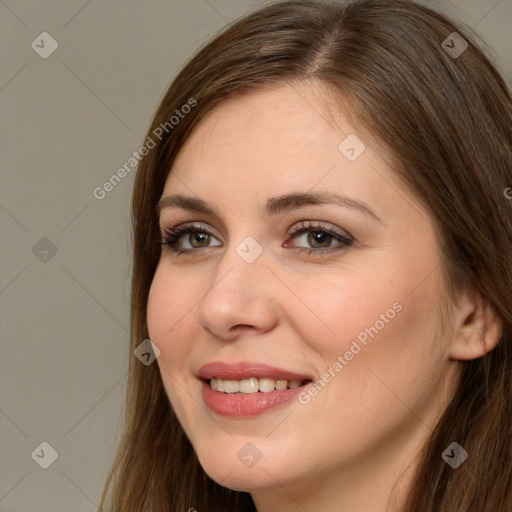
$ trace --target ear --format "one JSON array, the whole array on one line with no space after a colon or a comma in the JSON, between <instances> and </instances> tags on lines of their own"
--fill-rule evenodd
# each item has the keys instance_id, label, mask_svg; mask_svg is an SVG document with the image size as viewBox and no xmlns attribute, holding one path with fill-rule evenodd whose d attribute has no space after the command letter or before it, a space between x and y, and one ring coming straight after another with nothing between
<instances>
[{"instance_id":1,"label":"ear","mask_svg":"<svg viewBox=\"0 0 512 512\"><path fill-rule=\"evenodd\" d=\"M503 325L502 319L494 307L486 300L482 297L480 293L473 289L471 292L467 293L461 305L454 315L455 321L453 338L450 350L450 355L452 359L459 360L469 360L476 359L483 356L494 349L497 345L501 337Z\"/></svg>"}]
</instances>

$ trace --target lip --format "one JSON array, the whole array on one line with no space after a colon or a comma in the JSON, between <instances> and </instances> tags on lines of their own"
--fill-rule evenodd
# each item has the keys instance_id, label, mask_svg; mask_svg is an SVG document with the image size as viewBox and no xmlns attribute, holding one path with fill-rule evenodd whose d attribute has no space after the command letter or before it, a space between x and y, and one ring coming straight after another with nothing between
<instances>
[{"instance_id":1,"label":"lip","mask_svg":"<svg viewBox=\"0 0 512 512\"><path fill-rule=\"evenodd\" d=\"M267 377L276 380L280 379L293 380L313 380L312 376L287 370L261 363L253 362L247 362L227 363L220 361L215 361L204 365L199 369L197 377L203 380L214 378L219 378L225 380L238 380L247 379L252 377L259 378Z\"/></svg>"},{"instance_id":2,"label":"lip","mask_svg":"<svg viewBox=\"0 0 512 512\"><path fill-rule=\"evenodd\" d=\"M197 376L202 382L202 394L206 406L215 413L223 416L236 418L256 416L270 411L288 402L302 392L309 383L294 389L276 390L269 392L259 392L247 394L232 394L216 391L211 388L207 380L213 378L218 378L226 380L239 380L251 378L266 378L306 381L312 381L312 376L260 363L250 362L240 362L232 364L216 361L207 364L201 367Z\"/></svg>"}]
</instances>

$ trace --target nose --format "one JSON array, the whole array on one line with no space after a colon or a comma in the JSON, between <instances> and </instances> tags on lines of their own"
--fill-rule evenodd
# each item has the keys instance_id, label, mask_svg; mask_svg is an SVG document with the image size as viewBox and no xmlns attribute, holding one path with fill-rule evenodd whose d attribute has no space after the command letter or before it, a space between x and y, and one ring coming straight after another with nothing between
<instances>
[{"instance_id":1,"label":"nose","mask_svg":"<svg viewBox=\"0 0 512 512\"><path fill-rule=\"evenodd\" d=\"M278 319L276 299L272 291L275 286L275 276L266 266L264 252L252 263L248 263L235 251L235 247L229 247L226 251L209 277L205 289L205 294L197 306L199 324L220 339L231 341L243 333L254 331L254 333L264 333L272 329L277 323Z\"/></svg>"}]
</instances>

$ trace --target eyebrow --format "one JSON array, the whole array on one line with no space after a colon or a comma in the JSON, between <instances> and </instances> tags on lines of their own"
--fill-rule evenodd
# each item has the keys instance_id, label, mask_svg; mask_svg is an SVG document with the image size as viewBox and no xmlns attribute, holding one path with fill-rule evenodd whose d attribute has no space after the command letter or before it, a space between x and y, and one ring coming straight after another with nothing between
<instances>
[{"instance_id":1,"label":"eyebrow","mask_svg":"<svg viewBox=\"0 0 512 512\"><path fill-rule=\"evenodd\" d=\"M266 216L271 216L292 211L299 208L311 205L324 205L333 204L354 210L359 211L384 225L386 225L382 220L366 203L346 196L340 195L325 191L326 192L309 192L303 193L299 192L273 197L268 199L263 212ZM163 209L172 208L181 208L193 212L206 214L221 217L216 209L200 198L174 194L161 198L156 206L158 216Z\"/></svg>"}]
</instances>

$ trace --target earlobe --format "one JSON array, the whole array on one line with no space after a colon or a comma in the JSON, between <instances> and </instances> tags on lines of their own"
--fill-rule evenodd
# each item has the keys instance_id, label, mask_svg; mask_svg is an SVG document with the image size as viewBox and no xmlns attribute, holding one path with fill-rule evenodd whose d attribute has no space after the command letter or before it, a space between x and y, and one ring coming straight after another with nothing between
<instances>
[{"instance_id":1,"label":"earlobe","mask_svg":"<svg viewBox=\"0 0 512 512\"><path fill-rule=\"evenodd\" d=\"M450 351L450 358L457 360L472 360L482 357L494 349L499 342L502 334L503 323L501 317L495 308L477 292L472 293L467 296L463 306L460 307L455 316L456 325Z\"/></svg>"}]
</instances>

